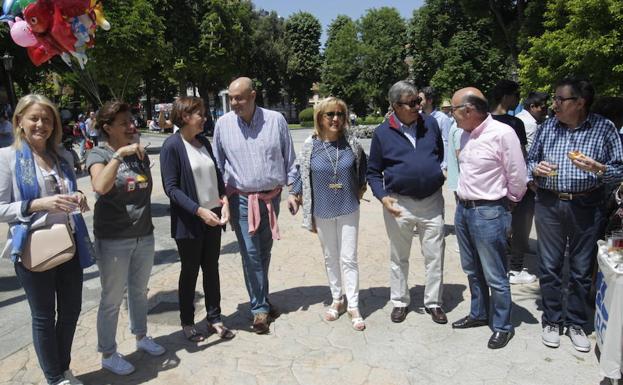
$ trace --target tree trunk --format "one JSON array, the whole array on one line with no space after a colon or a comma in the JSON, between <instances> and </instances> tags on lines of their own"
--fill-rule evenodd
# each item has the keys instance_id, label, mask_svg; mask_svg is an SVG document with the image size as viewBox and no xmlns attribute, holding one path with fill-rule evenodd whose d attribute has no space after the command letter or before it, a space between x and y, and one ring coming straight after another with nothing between
<instances>
[{"instance_id":1,"label":"tree trunk","mask_svg":"<svg viewBox=\"0 0 623 385\"><path fill-rule=\"evenodd\" d=\"M144 107L146 111L146 118L147 120L151 120L153 119L152 112L153 107L152 106L152 88L150 79L145 79L145 87L146 101Z\"/></svg>"}]
</instances>

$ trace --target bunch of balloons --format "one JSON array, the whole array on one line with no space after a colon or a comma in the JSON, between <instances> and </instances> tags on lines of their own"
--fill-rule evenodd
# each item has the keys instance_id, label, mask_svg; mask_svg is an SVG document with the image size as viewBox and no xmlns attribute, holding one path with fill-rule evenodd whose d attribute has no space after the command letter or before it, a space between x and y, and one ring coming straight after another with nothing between
<instances>
[{"instance_id":1,"label":"bunch of balloons","mask_svg":"<svg viewBox=\"0 0 623 385\"><path fill-rule=\"evenodd\" d=\"M105 19L101 0L4 0L3 7L4 14L0 17L0 21L8 22L10 29L10 33L13 40L18 45L26 48L30 59L37 67L59 54L67 64L71 66L71 57L75 58L82 69L87 62L86 49L95 45L95 31L98 26L105 30L110 30L110 23Z\"/></svg>"}]
</instances>

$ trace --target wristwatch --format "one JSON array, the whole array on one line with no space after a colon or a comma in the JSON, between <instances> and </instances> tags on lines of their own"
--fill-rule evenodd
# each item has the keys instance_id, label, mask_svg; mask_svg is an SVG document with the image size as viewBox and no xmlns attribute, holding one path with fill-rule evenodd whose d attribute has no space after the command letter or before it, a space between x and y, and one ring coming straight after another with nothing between
<instances>
[{"instance_id":1,"label":"wristwatch","mask_svg":"<svg viewBox=\"0 0 623 385\"><path fill-rule=\"evenodd\" d=\"M123 163L123 159L121 155L116 152L114 154L113 152L112 159L114 159L120 162L121 163Z\"/></svg>"},{"instance_id":2,"label":"wristwatch","mask_svg":"<svg viewBox=\"0 0 623 385\"><path fill-rule=\"evenodd\" d=\"M598 169L595 173L598 177L602 177L603 176L605 171L605 166L604 169Z\"/></svg>"}]
</instances>

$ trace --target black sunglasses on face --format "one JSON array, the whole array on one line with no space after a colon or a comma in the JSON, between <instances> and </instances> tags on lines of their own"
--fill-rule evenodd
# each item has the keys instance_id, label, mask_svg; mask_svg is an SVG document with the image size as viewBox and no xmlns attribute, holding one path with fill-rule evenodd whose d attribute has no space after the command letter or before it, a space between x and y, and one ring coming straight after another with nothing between
<instances>
[{"instance_id":1,"label":"black sunglasses on face","mask_svg":"<svg viewBox=\"0 0 623 385\"><path fill-rule=\"evenodd\" d=\"M331 111L329 112L325 112L324 115L330 119L333 119L336 115L338 118L342 118L346 115L345 114L344 112L335 112Z\"/></svg>"},{"instance_id":2,"label":"black sunglasses on face","mask_svg":"<svg viewBox=\"0 0 623 385\"><path fill-rule=\"evenodd\" d=\"M420 97L416 97L416 98L412 100L409 102L402 102L398 101L396 104L403 106L407 106L411 108L412 108L416 107L420 105L422 100Z\"/></svg>"}]
</instances>

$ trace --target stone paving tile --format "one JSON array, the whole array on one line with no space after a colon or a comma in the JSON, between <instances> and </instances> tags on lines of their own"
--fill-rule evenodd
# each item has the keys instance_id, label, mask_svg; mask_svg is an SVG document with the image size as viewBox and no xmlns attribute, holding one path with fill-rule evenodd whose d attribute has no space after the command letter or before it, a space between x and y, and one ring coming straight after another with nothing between
<instances>
[{"instance_id":1,"label":"stone paving tile","mask_svg":"<svg viewBox=\"0 0 623 385\"><path fill-rule=\"evenodd\" d=\"M381 385L424 384L532 385L541 384L599 384L601 380L594 353L582 354L576 352L564 335L560 349L549 349L540 342L539 312L536 301L539 296L538 284L512 287L514 300L513 319L517 334L505 349L493 352L485 347L491 332L487 327L465 330L453 330L449 325L437 325L421 310L423 294L423 261L417 240L413 244L410 271L412 306L406 320L400 324L390 323L388 244L379 203L368 192L362 205L359 247L360 272L360 306L367 325L365 332L354 332L347 314L333 322L323 321L323 312L331 299L317 236L300 228L301 217L292 218L283 207L280 222L283 239L275 243L270 270L272 301L283 314L271 325L271 334L259 336L250 331L251 316L235 237L231 231L224 234L220 265L222 292L222 308L226 323L236 332L236 339L224 342L212 334L203 343L193 344L184 339L179 327L176 290L180 262L169 263L152 276L149 291L150 301L149 334L168 349L162 357L151 357L135 350L134 337L129 333L127 309L121 309L117 337L120 350L138 369L130 376L120 377L100 369L100 356L96 351L96 308L85 313L79 321L74 343L72 370L86 384L185 384L320 385L343 384ZM444 301L450 323L469 312L469 293L456 250L456 239L451 232L446 238L445 285ZM43 383L43 377L31 345L0 361L0 384L26 385ZM196 318L199 328L205 330L203 298L198 295ZM167 229L157 229L160 247L170 248ZM454 213L454 201L446 193L446 213ZM196 291L201 293L201 276Z\"/></svg>"}]
</instances>

